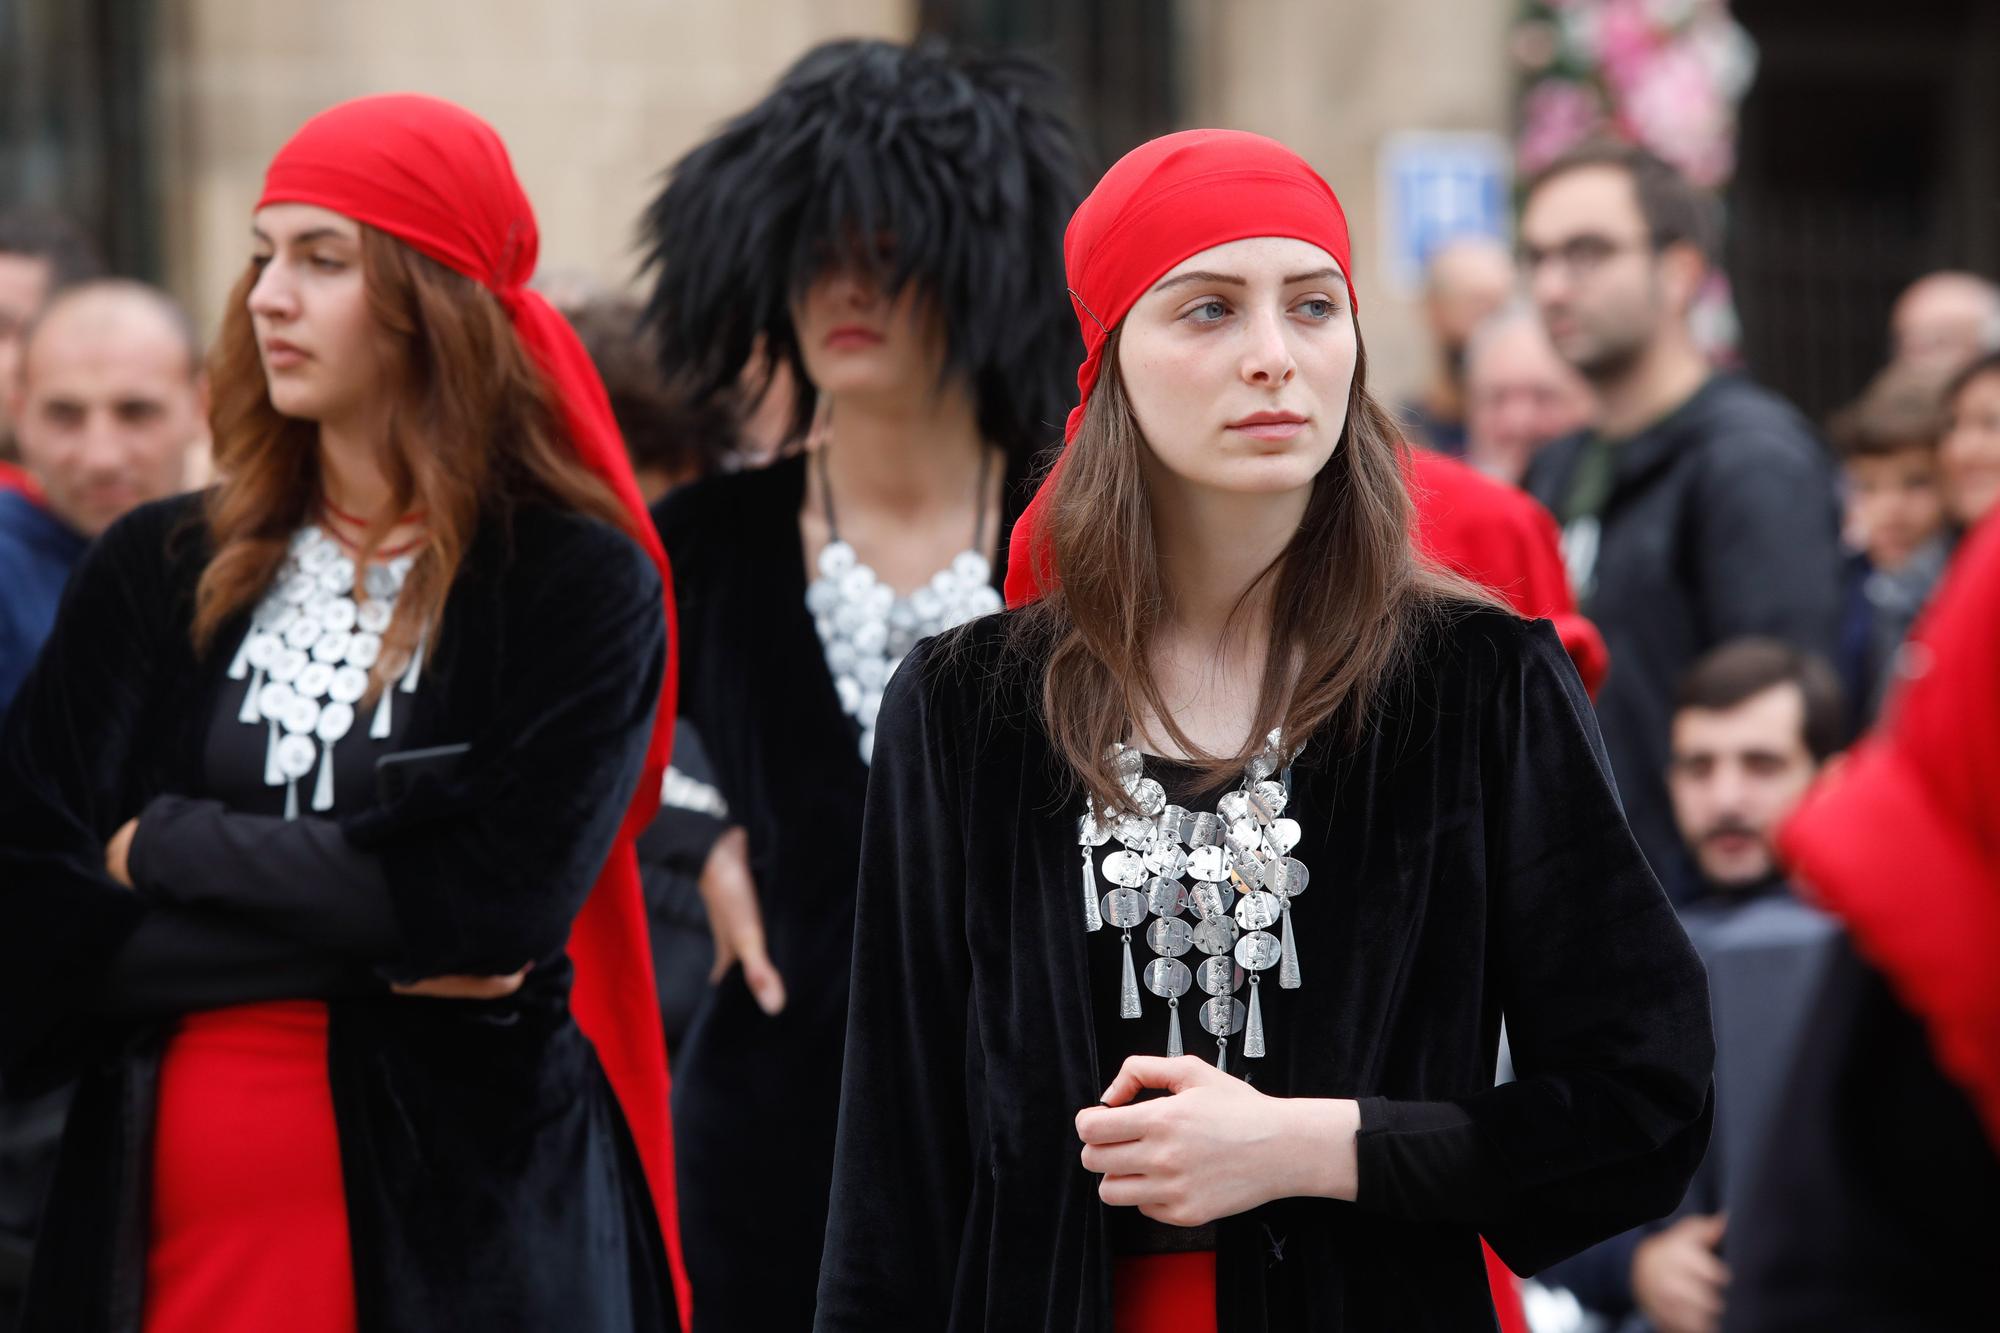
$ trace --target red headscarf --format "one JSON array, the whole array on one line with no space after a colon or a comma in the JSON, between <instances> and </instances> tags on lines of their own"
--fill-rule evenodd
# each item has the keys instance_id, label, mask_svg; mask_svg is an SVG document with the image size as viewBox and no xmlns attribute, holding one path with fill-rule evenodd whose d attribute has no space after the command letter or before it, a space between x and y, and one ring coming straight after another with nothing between
<instances>
[{"instance_id":1,"label":"red headscarf","mask_svg":"<svg viewBox=\"0 0 2000 1333\"><path fill-rule=\"evenodd\" d=\"M1844 921L1858 950L1885 976L1905 1006L1923 1022L1940 1067L1967 1092L1995 1149L2000 1151L2000 796L2000 532L2000 520L1988 519L1967 538L1905 653L1910 680L1892 700L1884 721L1813 789L1780 831L1780 849L1806 887Z\"/></svg>"},{"instance_id":2,"label":"red headscarf","mask_svg":"<svg viewBox=\"0 0 2000 1333\"><path fill-rule=\"evenodd\" d=\"M279 152L268 169L259 208L280 202L317 205L377 229L488 288L506 308L518 337L547 378L578 459L612 489L631 517L631 531L663 574L669 641L678 636L666 559L637 486L601 380L567 321L525 284L535 269L539 243L536 221L500 137L485 121L453 103L415 94L349 100L310 119ZM568 949L575 966L571 1008L600 1057L635 1140L665 1236L683 1321L692 1304L680 1252L664 1051L633 839L656 814L676 709L675 659L671 653L642 777L609 859L572 928Z\"/></svg>"},{"instance_id":3,"label":"red headscarf","mask_svg":"<svg viewBox=\"0 0 2000 1333\"><path fill-rule=\"evenodd\" d=\"M1294 152L1269 138L1238 131L1192 129L1151 140L1119 159L1077 209L1064 235L1067 281L1087 352L1078 372L1079 400L1066 422L1065 445L1075 438L1100 371L1105 342L1142 294L1173 267L1200 251L1237 240L1270 236L1298 239L1317 245L1336 260L1346 280L1351 310L1354 297L1346 220L1339 201L1324 180ZM1060 460L1011 532L1006 598L1014 607L1033 600L1057 575L1039 528L1049 489L1062 465Z\"/></svg>"}]
</instances>

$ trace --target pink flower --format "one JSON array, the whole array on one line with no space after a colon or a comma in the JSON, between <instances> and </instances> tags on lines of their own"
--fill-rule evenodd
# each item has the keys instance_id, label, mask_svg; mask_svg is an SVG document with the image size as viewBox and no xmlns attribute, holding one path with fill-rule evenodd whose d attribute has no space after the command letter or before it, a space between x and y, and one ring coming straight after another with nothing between
<instances>
[{"instance_id":1,"label":"pink flower","mask_svg":"<svg viewBox=\"0 0 2000 1333\"><path fill-rule=\"evenodd\" d=\"M1697 185L1719 184L1718 170L1726 176L1730 157L1728 146L1735 130L1732 108L1719 92L1707 66L1690 44L1682 43L1669 48L1645 66L1625 92L1621 105L1641 140L1688 175Z\"/></svg>"},{"instance_id":2,"label":"pink flower","mask_svg":"<svg viewBox=\"0 0 2000 1333\"><path fill-rule=\"evenodd\" d=\"M1524 173L1533 173L1600 128L1604 118L1603 101L1594 89L1567 79L1549 78L1537 82L1529 91L1522 105L1522 127L1517 150L1519 166Z\"/></svg>"}]
</instances>

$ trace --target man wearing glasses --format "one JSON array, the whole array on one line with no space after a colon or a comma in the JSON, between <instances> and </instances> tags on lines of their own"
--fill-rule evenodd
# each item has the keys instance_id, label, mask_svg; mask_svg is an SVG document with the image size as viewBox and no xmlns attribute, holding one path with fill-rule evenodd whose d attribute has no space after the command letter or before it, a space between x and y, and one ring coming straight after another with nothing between
<instances>
[{"instance_id":1,"label":"man wearing glasses","mask_svg":"<svg viewBox=\"0 0 2000 1333\"><path fill-rule=\"evenodd\" d=\"M1600 625L1610 651L1611 669L1597 700L1600 727L1633 831L1669 894L1682 901L1697 883L1676 833L1664 783L1674 682L1706 650L1741 635L1766 635L1823 656L1834 651L1839 615L1838 521L1831 464L1805 419L1785 401L1739 376L1714 372L1692 338L1687 315L1709 269L1716 228L1713 204L1658 157L1639 147L1605 144L1581 147L1553 163L1529 184L1520 227L1521 259L1528 291L1558 352L1586 378L1598 402L1596 425L1546 448L1523 483L1561 523L1565 556L1583 611Z\"/></svg>"}]
</instances>

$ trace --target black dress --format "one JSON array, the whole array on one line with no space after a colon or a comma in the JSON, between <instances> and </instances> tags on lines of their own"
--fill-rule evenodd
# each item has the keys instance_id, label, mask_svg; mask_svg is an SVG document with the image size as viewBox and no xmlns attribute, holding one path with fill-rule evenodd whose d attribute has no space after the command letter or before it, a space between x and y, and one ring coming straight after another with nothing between
<instances>
[{"instance_id":1,"label":"black dress","mask_svg":"<svg viewBox=\"0 0 2000 1333\"><path fill-rule=\"evenodd\" d=\"M681 645L680 714L698 726L733 822L745 826L772 961L784 980L788 1004L777 1017L765 1016L735 968L710 990L675 1061L673 1110L683 1242L699 1330L805 1330L811 1323L825 1223L847 1011L855 885L867 768L858 757L859 727L842 711L806 601L806 563L797 524L806 484L806 457L797 455L756 471L720 476L677 491L654 510L673 567ZM1020 477L1008 475L992 558L995 587L1004 579L1005 536L1019 510Z\"/></svg>"},{"instance_id":2,"label":"black dress","mask_svg":"<svg viewBox=\"0 0 2000 1333\"><path fill-rule=\"evenodd\" d=\"M342 820L257 821L200 795L247 801L221 710L242 697L224 671L245 624L226 625L215 650L198 656L188 639L196 583L209 555L197 496L138 508L95 544L69 585L55 631L0 733L0 1071L17 1087L81 1075L31 1279L27 1327L77 1333L136 1333L142 1317L154 1096L166 1019L189 1009L295 997L328 1001L328 1056L361 1329L368 1333L460 1326L662 1330L676 1323L664 1249L629 1132L592 1046L569 1013L568 930L609 850L641 767L665 658L659 579L635 543L589 519L533 506L485 517L450 592L424 689L408 699L399 746L470 745L455 772L419 779L399 801L379 804L368 780L339 771ZM513 972L527 958L537 964L516 996L492 1003L391 997L382 979ZM155 896L122 889L104 875L105 840L143 810L135 855ZM283 875L326 854L342 859L329 875Z\"/></svg>"},{"instance_id":3,"label":"black dress","mask_svg":"<svg viewBox=\"0 0 2000 1333\"><path fill-rule=\"evenodd\" d=\"M1524 1274L1676 1206L1710 1131L1713 1047L1702 967L1620 816L1588 702L1551 626L1487 608L1460 608L1424 629L1361 744L1316 737L1295 762L1292 804L1312 882L1293 917L1304 988L1264 996L1268 1055L1252 1063L1257 1087L1271 1094L1360 1099L1359 1202L1283 1199L1216 1226L1219 1325L1221 1330L1469 1330L1494 1326L1479 1237ZM1164 1053L1164 1003L1147 995L1142 1020L1098 1019L1091 990L1118 935L1085 933L1075 828L1080 806L1037 720L1039 664L1007 647L1007 615L922 644L895 679L881 714L863 836L847 1058L817 1329L1109 1330L1111 1314L1109 1214L1080 1160L1073 1115L1104 1091L1102 1048L1135 1029ZM1504 1015L1519 1081L1493 1087L1498 1030ZM1212 1055L1213 1044L1187 1024L1189 1052Z\"/></svg>"}]
</instances>

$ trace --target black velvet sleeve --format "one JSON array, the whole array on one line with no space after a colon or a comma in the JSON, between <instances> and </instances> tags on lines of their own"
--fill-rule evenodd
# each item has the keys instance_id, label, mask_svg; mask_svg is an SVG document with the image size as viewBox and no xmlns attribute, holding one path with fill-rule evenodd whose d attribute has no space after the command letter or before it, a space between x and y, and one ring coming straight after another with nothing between
<instances>
[{"instance_id":1,"label":"black velvet sleeve","mask_svg":"<svg viewBox=\"0 0 2000 1333\"><path fill-rule=\"evenodd\" d=\"M396 916L404 953L388 970L400 980L450 974L503 975L558 954L613 845L644 763L667 654L662 586L658 572L636 544L603 524L566 520L561 539L528 546L503 576L502 608L489 627L506 676L499 703L479 717L454 716L471 748L459 770L448 778L420 778L400 801L351 816L340 827L356 848L379 859Z\"/></svg>"},{"instance_id":2,"label":"black velvet sleeve","mask_svg":"<svg viewBox=\"0 0 2000 1333\"><path fill-rule=\"evenodd\" d=\"M88 1011L108 1019L156 1019L212 1008L282 999L329 999L385 993L384 984L365 966L322 947L296 941L250 923L196 910L155 906L122 942L86 1003Z\"/></svg>"},{"instance_id":3,"label":"black velvet sleeve","mask_svg":"<svg viewBox=\"0 0 2000 1333\"><path fill-rule=\"evenodd\" d=\"M890 682L880 713L863 825L847 1040L832 1187L815 1327L820 1333L848 1330L943 1328L947 1319L972 1174L965 1102L970 965L962 932L965 841L946 733L926 695L926 668L935 640L915 648Z\"/></svg>"},{"instance_id":4,"label":"black velvet sleeve","mask_svg":"<svg viewBox=\"0 0 2000 1333\"><path fill-rule=\"evenodd\" d=\"M386 878L377 858L353 848L334 821L307 816L295 820L231 811L220 802L165 795L153 799L141 814L127 863L134 885L146 898L234 918L329 953L368 963L389 963L403 954L403 942Z\"/></svg>"},{"instance_id":5,"label":"black velvet sleeve","mask_svg":"<svg viewBox=\"0 0 2000 1333\"><path fill-rule=\"evenodd\" d=\"M161 576L165 531L161 506L147 506L116 523L84 556L65 591L52 633L0 726L0 1068L16 1086L64 1077L60 1066L89 1057L89 1046L72 1026L112 956L145 913L142 903L105 873L104 844L139 804L133 783L135 734L145 707L150 676L168 648L173 595Z\"/></svg>"},{"instance_id":6,"label":"black velvet sleeve","mask_svg":"<svg viewBox=\"0 0 2000 1333\"><path fill-rule=\"evenodd\" d=\"M1713 1043L1703 967L1640 853L1619 810L1589 704L1549 624L1524 625L1490 706L1484 741L1490 949L1518 1080L1453 1102L1363 1099L1358 1143L1359 1205L1411 1220L1449 1220L1474 1225L1515 1272L1528 1273L1676 1207L1705 1150L1712 1118Z\"/></svg>"}]
</instances>

